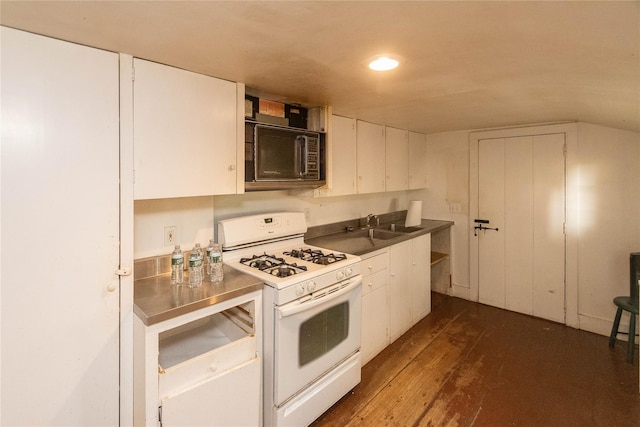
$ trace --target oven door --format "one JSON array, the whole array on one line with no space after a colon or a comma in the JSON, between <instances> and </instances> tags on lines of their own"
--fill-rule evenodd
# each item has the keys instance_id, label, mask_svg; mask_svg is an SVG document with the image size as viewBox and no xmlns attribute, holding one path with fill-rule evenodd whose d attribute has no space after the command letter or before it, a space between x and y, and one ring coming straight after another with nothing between
<instances>
[{"instance_id":1,"label":"oven door","mask_svg":"<svg viewBox=\"0 0 640 427\"><path fill-rule=\"evenodd\" d=\"M280 406L298 392L318 379L348 357L359 350L361 334L361 289L362 277L358 275L312 294L308 299L303 298L276 308L275 318L274 391L274 404Z\"/></svg>"}]
</instances>

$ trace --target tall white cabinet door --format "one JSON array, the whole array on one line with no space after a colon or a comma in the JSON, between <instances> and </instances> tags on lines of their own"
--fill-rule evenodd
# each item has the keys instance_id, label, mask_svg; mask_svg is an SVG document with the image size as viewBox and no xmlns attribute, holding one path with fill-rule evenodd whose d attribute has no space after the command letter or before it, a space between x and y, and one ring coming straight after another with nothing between
<instances>
[{"instance_id":1,"label":"tall white cabinet door","mask_svg":"<svg viewBox=\"0 0 640 427\"><path fill-rule=\"evenodd\" d=\"M1 32L2 45L1 130L1 308L1 425L66 425L80 426L119 425L119 281L115 273L119 263L119 66L116 54L2 27Z\"/></svg>"},{"instance_id":2,"label":"tall white cabinet door","mask_svg":"<svg viewBox=\"0 0 640 427\"><path fill-rule=\"evenodd\" d=\"M385 191L385 126L362 121L357 121L357 172L358 176L357 193L372 193Z\"/></svg>"},{"instance_id":3,"label":"tall white cabinet door","mask_svg":"<svg viewBox=\"0 0 640 427\"><path fill-rule=\"evenodd\" d=\"M409 131L409 190L427 188L427 146L426 135L424 134Z\"/></svg>"},{"instance_id":4,"label":"tall white cabinet door","mask_svg":"<svg viewBox=\"0 0 640 427\"><path fill-rule=\"evenodd\" d=\"M385 149L386 191L398 191L407 190L409 187L408 178L409 180L409 142L407 130L386 127L385 132Z\"/></svg>"},{"instance_id":5,"label":"tall white cabinet door","mask_svg":"<svg viewBox=\"0 0 640 427\"><path fill-rule=\"evenodd\" d=\"M330 120L329 133L328 137L329 141L329 160L328 164L329 172L329 190L326 195L335 196L356 194L356 120L336 115L332 115Z\"/></svg>"},{"instance_id":6,"label":"tall white cabinet door","mask_svg":"<svg viewBox=\"0 0 640 427\"><path fill-rule=\"evenodd\" d=\"M430 313L431 307L431 234L426 234L410 240L412 244L411 263L411 302L412 324L416 323Z\"/></svg>"},{"instance_id":7,"label":"tall white cabinet door","mask_svg":"<svg viewBox=\"0 0 640 427\"><path fill-rule=\"evenodd\" d=\"M410 278L412 241L406 241L401 243L394 245L389 248L389 283L388 287L389 307L389 334L391 343L412 326L412 315L411 311L412 303L412 296L411 283Z\"/></svg>"},{"instance_id":8,"label":"tall white cabinet door","mask_svg":"<svg viewBox=\"0 0 640 427\"><path fill-rule=\"evenodd\" d=\"M236 192L237 168L237 87L235 83L139 59L134 59L135 76L134 85L134 164L135 174L134 199L146 199L231 194Z\"/></svg>"}]
</instances>

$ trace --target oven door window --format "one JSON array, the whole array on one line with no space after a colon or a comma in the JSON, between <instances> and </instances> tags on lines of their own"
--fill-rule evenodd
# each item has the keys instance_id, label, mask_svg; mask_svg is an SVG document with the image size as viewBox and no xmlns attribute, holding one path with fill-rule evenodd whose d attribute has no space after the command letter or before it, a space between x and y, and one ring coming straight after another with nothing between
<instances>
[{"instance_id":1,"label":"oven door window","mask_svg":"<svg viewBox=\"0 0 640 427\"><path fill-rule=\"evenodd\" d=\"M299 336L299 351L298 358L300 367L321 357L337 346L348 337L349 327L349 302L345 302L327 309L323 312L318 314L307 320L300 325Z\"/></svg>"}]
</instances>

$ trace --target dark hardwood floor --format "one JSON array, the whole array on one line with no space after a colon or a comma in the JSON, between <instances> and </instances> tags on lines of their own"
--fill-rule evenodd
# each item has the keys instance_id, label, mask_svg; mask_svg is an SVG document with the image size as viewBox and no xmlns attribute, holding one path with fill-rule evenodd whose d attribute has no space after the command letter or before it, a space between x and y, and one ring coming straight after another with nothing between
<instances>
[{"instance_id":1,"label":"dark hardwood floor","mask_svg":"<svg viewBox=\"0 0 640 427\"><path fill-rule=\"evenodd\" d=\"M640 426L640 394L638 388L638 350L633 365L626 363L626 342L618 342L612 351L608 346L608 338L555 323L439 294L432 293L433 312L362 368L362 383L318 419L312 427L337 426L606 426Z\"/></svg>"}]
</instances>

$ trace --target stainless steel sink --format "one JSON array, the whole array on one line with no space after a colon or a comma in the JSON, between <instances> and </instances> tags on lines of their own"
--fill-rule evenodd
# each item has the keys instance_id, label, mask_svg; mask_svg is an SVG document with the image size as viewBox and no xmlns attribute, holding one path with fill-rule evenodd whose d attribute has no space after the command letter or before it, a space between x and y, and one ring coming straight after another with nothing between
<instances>
[{"instance_id":1,"label":"stainless steel sink","mask_svg":"<svg viewBox=\"0 0 640 427\"><path fill-rule=\"evenodd\" d=\"M355 238L363 237L367 237L373 239L386 240L395 238L400 236L404 233L381 229L373 229L364 229L355 231L347 234L349 236Z\"/></svg>"},{"instance_id":2,"label":"stainless steel sink","mask_svg":"<svg viewBox=\"0 0 640 427\"><path fill-rule=\"evenodd\" d=\"M411 233L423 230L423 229L424 228L415 226L407 227L401 225L395 224L389 224L391 225L387 225L382 228L378 228L378 230L385 231L387 230L401 234Z\"/></svg>"}]
</instances>

